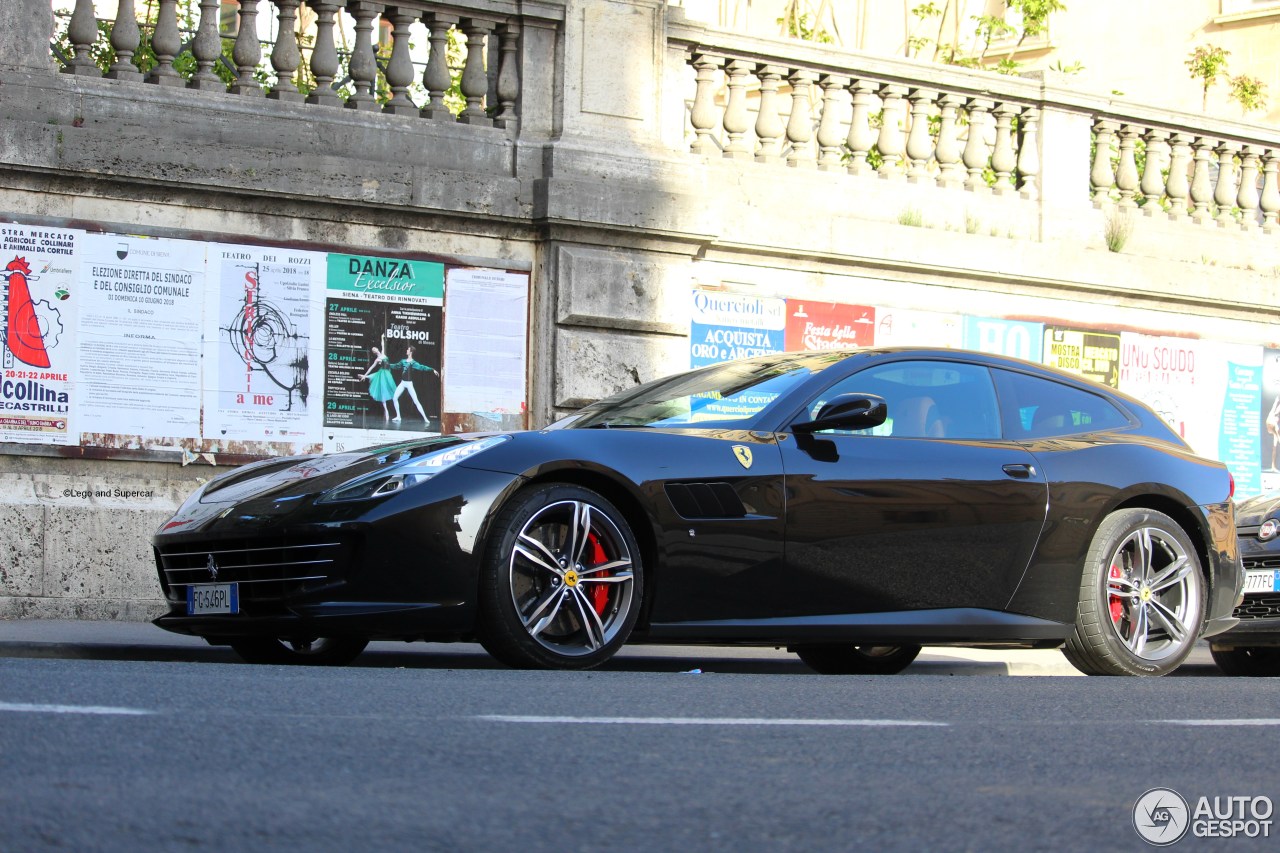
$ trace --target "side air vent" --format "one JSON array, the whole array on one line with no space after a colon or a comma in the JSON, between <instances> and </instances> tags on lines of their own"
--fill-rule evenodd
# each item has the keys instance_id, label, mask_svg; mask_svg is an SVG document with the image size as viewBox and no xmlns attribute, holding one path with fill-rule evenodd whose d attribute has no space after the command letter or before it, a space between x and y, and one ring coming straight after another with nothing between
<instances>
[{"instance_id":1,"label":"side air vent","mask_svg":"<svg viewBox=\"0 0 1280 853\"><path fill-rule=\"evenodd\" d=\"M665 488L669 499L677 513L683 518L692 519L741 518L746 517L746 509L731 484L726 482L694 482L690 483L668 483Z\"/></svg>"}]
</instances>

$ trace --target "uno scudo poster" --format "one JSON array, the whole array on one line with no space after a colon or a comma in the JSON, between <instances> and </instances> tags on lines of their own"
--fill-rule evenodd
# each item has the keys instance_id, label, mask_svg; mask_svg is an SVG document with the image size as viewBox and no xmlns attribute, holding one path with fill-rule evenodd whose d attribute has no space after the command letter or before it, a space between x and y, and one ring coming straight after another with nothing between
<instances>
[{"instance_id":1,"label":"uno scudo poster","mask_svg":"<svg viewBox=\"0 0 1280 853\"><path fill-rule=\"evenodd\" d=\"M89 443L118 447L125 438L200 438L200 337L205 278L205 242L93 234L84 238L78 344L81 377L78 426Z\"/></svg>"},{"instance_id":2,"label":"uno scudo poster","mask_svg":"<svg viewBox=\"0 0 1280 853\"><path fill-rule=\"evenodd\" d=\"M74 336L78 298L79 251L84 231L10 224L0 225L0 267L3 271L3 287L0 293L0 317L4 325L0 355L0 441L62 445L79 444L78 431L73 427L77 388L77 363Z\"/></svg>"}]
</instances>

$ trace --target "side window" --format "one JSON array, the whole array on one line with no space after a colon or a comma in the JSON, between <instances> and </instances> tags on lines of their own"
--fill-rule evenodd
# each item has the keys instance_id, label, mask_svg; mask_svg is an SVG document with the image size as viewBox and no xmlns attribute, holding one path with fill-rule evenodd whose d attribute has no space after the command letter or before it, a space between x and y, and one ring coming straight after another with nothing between
<instances>
[{"instance_id":1,"label":"side window","mask_svg":"<svg viewBox=\"0 0 1280 853\"><path fill-rule=\"evenodd\" d=\"M808 407L809 416L814 417L825 401L843 393L874 394L887 400L888 418L882 426L854 433L908 438L991 439L1000 437L1000 417L995 392L989 372L985 367L946 361L905 361L874 366L843 379L827 389Z\"/></svg>"},{"instance_id":2,"label":"side window","mask_svg":"<svg viewBox=\"0 0 1280 853\"><path fill-rule=\"evenodd\" d=\"M1070 435L1124 427L1130 424L1129 418L1105 397L1051 380L1000 369L993 370L1001 402L1005 435L1010 438L1023 439Z\"/></svg>"}]
</instances>

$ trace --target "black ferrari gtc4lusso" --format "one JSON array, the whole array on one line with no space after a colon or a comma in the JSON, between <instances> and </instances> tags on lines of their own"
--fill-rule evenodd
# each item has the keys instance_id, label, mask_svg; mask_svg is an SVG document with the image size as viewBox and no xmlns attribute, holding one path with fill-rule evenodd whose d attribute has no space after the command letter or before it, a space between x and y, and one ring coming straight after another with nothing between
<instances>
[{"instance_id":1,"label":"black ferrari gtc4lusso","mask_svg":"<svg viewBox=\"0 0 1280 853\"><path fill-rule=\"evenodd\" d=\"M349 663L372 639L478 640L497 659L519 667L588 668L604 663L626 642L787 646L822 673L897 672L912 662L922 645L1062 648L1073 664L1089 674L1161 675L1178 666L1197 640L1230 629L1243 582L1235 535L1231 477L1222 464L1198 457L1155 413L1133 398L1074 376L1013 359L962 351L895 348L771 355L710 366L645 384L582 409L546 429L516 433L434 437L348 453L260 461L214 479L194 493L153 538L159 574L170 609L156 624L232 647L249 662Z\"/></svg>"}]
</instances>

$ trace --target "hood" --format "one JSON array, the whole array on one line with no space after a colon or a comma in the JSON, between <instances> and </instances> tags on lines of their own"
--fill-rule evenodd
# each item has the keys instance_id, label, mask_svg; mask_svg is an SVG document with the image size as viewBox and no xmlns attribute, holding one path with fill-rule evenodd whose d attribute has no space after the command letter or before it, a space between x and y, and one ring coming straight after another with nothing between
<instances>
[{"instance_id":1,"label":"hood","mask_svg":"<svg viewBox=\"0 0 1280 853\"><path fill-rule=\"evenodd\" d=\"M1280 492L1272 492L1267 494L1256 496L1237 503L1235 512L1237 527L1257 527L1269 517L1280 518Z\"/></svg>"}]
</instances>

